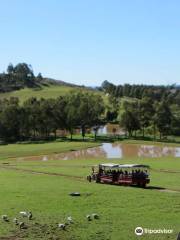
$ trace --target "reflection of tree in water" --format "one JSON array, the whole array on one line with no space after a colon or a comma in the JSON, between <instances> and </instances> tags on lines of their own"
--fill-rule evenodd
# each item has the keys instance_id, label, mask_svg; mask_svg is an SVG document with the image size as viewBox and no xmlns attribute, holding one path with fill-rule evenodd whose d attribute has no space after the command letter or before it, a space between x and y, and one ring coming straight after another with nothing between
<instances>
[{"instance_id":1,"label":"reflection of tree in water","mask_svg":"<svg viewBox=\"0 0 180 240\"><path fill-rule=\"evenodd\" d=\"M65 160L81 158L99 158L97 157L104 158L111 158L132 157L158 157L169 156L180 157L180 148L176 147L162 147L150 145L142 145L126 144L112 143L114 144L109 143L105 143L101 145L103 146L85 149L74 151L67 152L58 154L54 154L42 156L33 156L21 158L17 159L20 160L37 160L41 161L56 160Z\"/></svg>"},{"instance_id":2,"label":"reflection of tree in water","mask_svg":"<svg viewBox=\"0 0 180 240\"><path fill-rule=\"evenodd\" d=\"M163 147L147 145L141 145L140 147L139 145L138 156L141 157L156 157L171 156L175 156L175 148L171 147Z\"/></svg>"},{"instance_id":3,"label":"reflection of tree in water","mask_svg":"<svg viewBox=\"0 0 180 240\"><path fill-rule=\"evenodd\" d=\"M172 156L176 157L180 156L180 148L168 147L162 147L150 145L142 145L124 144L119 145L120 147L122 152L122 156L125 157L155 157ZM179 152L179 156L178 154ZM116 145L117 147L117 144Z\"/></svg>"},{"instance_id":4,"label":"reflection of tree in water","mask_svg":"<svg viewBox=\"0 0 180 240\"><path fill-rule=\"evenodd\" d=\"M138 150L139 146L137 145L126 144L122 144L121 146L122 152L123 157L134 157L138 156Z\"/></svg>"}]
</instances>

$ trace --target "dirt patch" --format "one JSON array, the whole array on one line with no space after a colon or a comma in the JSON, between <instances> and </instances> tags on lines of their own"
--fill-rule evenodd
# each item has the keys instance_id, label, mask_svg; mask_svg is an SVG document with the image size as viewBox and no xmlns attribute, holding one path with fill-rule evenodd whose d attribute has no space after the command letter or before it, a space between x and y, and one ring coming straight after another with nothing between
<instances>
[{"instance_id":1,"label":"dirt patch","mask_svg":"<svg viewBox=\"0 0 180 240\"><path fill-rule=\"evenodd\" d=\"M11 236L4 237L0 237L0 240L22 240L30 238L36 240L36 239L51 240L59 240L66 239L65 235L66 235L67 231L69 234L70 229L63 231L57 227L57 223L52 224L48 224L32 223L28 225L27 229L22 230L18 230L17 232L18 233Z\"/></svg>"}]
</instances>

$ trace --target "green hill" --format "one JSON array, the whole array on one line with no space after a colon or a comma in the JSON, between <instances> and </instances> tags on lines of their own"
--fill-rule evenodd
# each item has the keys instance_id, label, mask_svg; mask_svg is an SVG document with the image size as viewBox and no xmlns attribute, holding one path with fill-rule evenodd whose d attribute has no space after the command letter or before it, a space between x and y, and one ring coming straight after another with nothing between
<instances>
[{"instance_id":1,"label":"green hill","mask_svg":"<svg viewBox=\"0 0 180 240\"><path fill-rule=\"evenodd\" d=\"M26 100L31 97L36 97L37 99L42 98L56 98L59 96L65 95L69 92L76 89L79 90L81 90L89 92L93 92L98 94L102 94L102 92L95 90L89 89L84 87L72 86L56 84L50 84L46 86L41 86L41 88L26 88L14 91L4 93L0 93L0 99L4 98L17 97L19 98L20 102L24 102Z\"/></svg>"},{"instance_id":2,"label":"green hill","mask_svg":"<svg viewBox=\"0 0 180 240\"><path fill-rule=\"evenodd\" d=\"M74 89L81 89L84 91L88 91L93 90L86 87L77 85L70 83L65 82L61 80L57 80L50 78L42 77L41 73L40 73L36 76L35 76L31 66L26 63L20 63L15 66L11 64L7 67L7 71L2 73L0 73L0 99L4 98L17 97L21 100L19 101L22 102L27 99L31 97L42 98L57 98L58 96L67 94L70 91Z\"/></svg>"}]
</instances>

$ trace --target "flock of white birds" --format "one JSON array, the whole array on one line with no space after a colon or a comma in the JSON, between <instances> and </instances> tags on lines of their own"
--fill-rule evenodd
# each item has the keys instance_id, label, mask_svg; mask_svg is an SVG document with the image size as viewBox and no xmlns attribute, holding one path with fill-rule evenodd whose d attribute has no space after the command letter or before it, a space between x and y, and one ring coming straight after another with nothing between
<instances>
[{"instance_id":1,"label":"flock of white birds","mask_svg":"<svg viewBox=\"0 0 180 240\"><path fill-rule=\"evenodd\" d=\"M68 216L67 219L68 220L64 223L59 223L58 226L60 229L65 230L67 226L73 224L74 222L71 216ZM28 218L26 219L32 220L33 218L32 212L30 211L21 211L20 213L19 211L19 216L23 217L24 218ZM19 219L15 217L12 221L15 225L19 226L20 229L26 229L27 227L25 223L26 222L19 221ZM99 219L99 215L95 213L94 213L90 215L85 216L88 221L92 221L94 219ZM10 222L10 220L7 215L2 215L2 217L1 215L2 221L6 222Z\"/></svg>"},{"instance_id":2,"label":"flock of white birds","mask_svg":"<svg viewBox=\"0 0 180 240\"><path fill-rule=\"evenodd\" d=\"M66 227L69 225L74 223L74 222L71 216L67 217L67 222L65 223L59 223L58 226L60 228L63 230L66 230ZM92 221L94 219L99 219L99 215L95 213L94 213L90 215L85 216L87 217L85 218L89 221Z\"/></svg>"},{"instance_id":3,"label":"flock of white birds","mask_svg":"<svg viewBox=\"0 0 180 240\"><path fill-rule=\"evenodd\" d=\"M22 229L27 228L27 227L24 222L17 220L19 219L15 217L12 221L13 221L14 224L20 227L20 229ZM26 211L23 211L19 212L19 214L20 216L28 218L29 220L33 220L32 219L33 216L31 211L27 212ZM2 221L6 222L10 222L10 220L7 215L3 215L1 216L2 220Z\"/></svg>"}]
</instances>

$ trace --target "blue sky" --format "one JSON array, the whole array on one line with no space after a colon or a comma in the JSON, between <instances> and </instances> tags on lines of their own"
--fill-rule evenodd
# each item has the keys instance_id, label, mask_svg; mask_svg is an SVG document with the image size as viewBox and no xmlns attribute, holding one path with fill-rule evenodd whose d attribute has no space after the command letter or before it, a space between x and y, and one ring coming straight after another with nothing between
<instances>
[{"instance_id":1,"label":"blue sky","mask_svg":"<svg viewBox=\"0 0 180 240\"><path fill-rule=\"evenodd\" d=\"M4 71L9 63L27 62L32 65L35 73L41 72L45 76L63 80L74 83L88 85L99 85L106 79L116 84L130 83L159 84L165 84L180 83L180 1L176 0L69 0L0 0L1 11L0 16L0 29L1 33L0 42L0 72Z\"/></svg>"}]
</instances>

